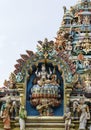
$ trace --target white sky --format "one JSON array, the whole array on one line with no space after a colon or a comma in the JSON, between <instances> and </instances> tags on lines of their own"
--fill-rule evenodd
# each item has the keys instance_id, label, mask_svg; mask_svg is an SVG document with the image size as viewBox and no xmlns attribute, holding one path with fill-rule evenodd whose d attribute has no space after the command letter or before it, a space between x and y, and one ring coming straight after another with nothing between
<instances>
[{"instance_id":1,"label":"white sky","mask_svg":"<svg viewBox=\"0 0 91 130\"><path fill-rule=\"evenodd\" d=\"M36 47L38 39L39 40L44 40L45 36L46 37L50 40L54 40L54 38L60 26L63 15L63 7L65 4L67 8L74 5L74 3L75 5L77 0L0 0L0 85L1 87L5 79L8 79L10 73L14 71L14 66L17 62L15 61L20 58L20 54L26 54L25 50L31 50L36 51Z\"/></svg>"}]
</instances>

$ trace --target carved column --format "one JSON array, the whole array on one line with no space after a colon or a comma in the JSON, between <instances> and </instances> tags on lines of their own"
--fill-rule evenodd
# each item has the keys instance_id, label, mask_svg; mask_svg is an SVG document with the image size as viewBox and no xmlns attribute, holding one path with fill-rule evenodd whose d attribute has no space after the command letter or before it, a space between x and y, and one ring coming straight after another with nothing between
<instances>
[{"instance_id":1,"label":"carved column","mask_svg":"<svg viewBox=\"0 0 91 130\"><path fill-rule=\"evenodd\" d=\"M25 99L24 88L25 84L23 83L17 83L16 85L20 94L20 104L23 105L25 104L25 100L23 99Z\"/></svg>"},{"instance_id":2,"label":"carved column","mask_svg":"<svg viewBox=\"0 0 91 130\"><path fill-rule=\"evenodd\" d=\"M72 86L74 85L70 84L65 84L66 88L65 86L65 100L66 104L69 104L70 100L70 94L72 90Z\"/></svg>"}]
</instances>

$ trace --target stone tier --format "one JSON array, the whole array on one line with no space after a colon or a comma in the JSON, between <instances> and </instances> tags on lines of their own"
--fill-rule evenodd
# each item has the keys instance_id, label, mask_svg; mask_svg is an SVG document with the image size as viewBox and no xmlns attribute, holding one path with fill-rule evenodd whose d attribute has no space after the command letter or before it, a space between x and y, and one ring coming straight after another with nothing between
<instances>
[{"instance_id":1,"label":"stone tier","mask_svg":"<svg viewBox=\"0 0 91 130\"><path fill-rule=\"evenodd\" d=\"M45 116L47 117L43 117L37 116L39 117L27 117L26 122L26 130L61 130L59 129L64 130L65 130L65 124L63 118L64 117L54 117L50 116L52 117ZM19 118L17 117L15 121L11 121L11 126L12 128L10 129L15 130L20 130L19 127ZM0 123L0 130L3 130L3 124L2 126L3 122L1 120ZM74 123L71 124L71 129L69 130L75 130L74 127Z\"/></svg>"},{"instance_id":2,"label":"stone tier","mask_svg":"<svg viewBox=\"0 0 91 130\"><path fill-rule=\"evenodd\" d=\"M65 125L64 121L62 117L28 117L26 120L26 130L65 130ZM15 121L11 121L11 130L20 130L19 125L19 118L17 117ZM79 121L77 120L72 120L72 122L70 130L78 130L79 125ZM0 121L0 130L4 130L3 127L3 123L1 119ZM89 126L90 126L91 122L89 119L88 121L86 130L88 130Z\"/></svg>"}]
</instances>

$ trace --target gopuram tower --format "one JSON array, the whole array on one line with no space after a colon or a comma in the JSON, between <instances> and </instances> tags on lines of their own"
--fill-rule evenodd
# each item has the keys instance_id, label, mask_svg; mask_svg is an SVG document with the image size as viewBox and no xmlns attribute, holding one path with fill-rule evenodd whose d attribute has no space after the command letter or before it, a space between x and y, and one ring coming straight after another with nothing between
<instances>
[{"instance_id":1,"label":"gopuram tower","mask_svg":"<svg viewBox=\"0 0 91 130\"><path fill-rule=\"evenodd\" d=\"M64 6L64 13L60 28L59 29L55 38L55 41L51 40L50 42L46 37L43 41L39 40L36 49L36 53L26 49L26 54L22 54L20 59L18 59L15 68L14 72L10 74L9 81L5 80L4 85L6 89L3 90L3 92L0 92L0 106L1 110L0 119L0 130L4 130L3 129L5 125L4 118L7 120L10 119L10 124L11 130L19 130L21 127L21 122L18 121L22 118L23 122L27 130L91 130L91 0L78 0L75 6L71 6L69 10ZM27 113L25 119L20 112L22 107ZM7 119L5 115L4 115L7 109L9 118Z\"/></svg>"}]
</instances>

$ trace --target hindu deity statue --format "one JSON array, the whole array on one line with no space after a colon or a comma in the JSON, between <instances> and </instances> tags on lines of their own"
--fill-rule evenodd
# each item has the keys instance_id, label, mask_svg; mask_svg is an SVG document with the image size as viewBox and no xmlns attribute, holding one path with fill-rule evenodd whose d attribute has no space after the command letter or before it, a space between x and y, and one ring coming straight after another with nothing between
<instances>
[{"instance_id":1,"label":"hindu deity statue","mask_svg":"<svg viewBox=\"0 0 91 130\"><path fill-rule=\"evenodd\" d=\"M20 130L25 130L25 121L27 114L25 109L24 106L20 106L19 114L19 118Z\"/></svg>"},{"instance_id":2,"label":"hindu deity statue","mask_svg":"<svg viewBox=\"0 0 91 130\"><path fill-rule=\"evenodd\" d=\"M64 115L65 123L65 130L70 130L71 120L72 119L70 110L68 106L67 105L66 110Z\"/></svg>"},{"instance_id":3,"label":"hindu deity statue","mask_svg":"<svg viewBox=\"0 0 91 130\"><path fill-rule=\"evenodd\" d=\"M38 72L38 69L35 73L38 79L37 82L37 84L34 84L32 88L31 89L31 93L32 93L30 101L33 106L35 106L41 116L52 116L53 114L53 109L51 108L59 106L61 103L60 85L59 85L57 81L57 77L55 73L49 68L48 69L49 72L47 72L46 66L43 64L41 68L41 71Z\"/></svg>"},{"instance_id":4,"label":"hindu deity statue","mask_svg":"<svg viewBox=\"0 0 91 130\"><path fill-rule=\"evenodd\" d=\"M86 128L87 120L90 119L90 114L88 105L85 104L85 102L84 97L80 99L80 104L78 109L80 110L78 111L82 111L81 112L80 118L79 129L84 129L85 130Z\"/></svg>"},{"instance_id":5,"label":"hindu deity statue","mask_svg":"<svg viewBox=\"0 0 91 130\"><path fill-rule=\"evenodd\" d=\"M48 79L52 73L50 69L50 73L49 75L46 71L45 65L42 65L42 69L41 72L36 72L37 77L39 77L41 79L37 81L37 83L39 86L43 86L42 85L50 83L50 80Z\"/></svg>"},{"instance_id":6,"label":"hindu deity statue","mask_svg":"<svg viewBox=\"0 0 91 130\"><path fill-rule=\"evenodd\" d=\"M86 128L87 120L90 119L90 114L88 105L85 103L85 97L81 97L79 100L79 102L76 102L76 100L73 104L73 109L75 110L75 114L77 112L78 113L79 121L79 130L85 130ZM75 104L76 104L76 105L75 106Z\"/></svg>"}]
</instances>

